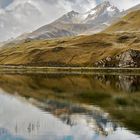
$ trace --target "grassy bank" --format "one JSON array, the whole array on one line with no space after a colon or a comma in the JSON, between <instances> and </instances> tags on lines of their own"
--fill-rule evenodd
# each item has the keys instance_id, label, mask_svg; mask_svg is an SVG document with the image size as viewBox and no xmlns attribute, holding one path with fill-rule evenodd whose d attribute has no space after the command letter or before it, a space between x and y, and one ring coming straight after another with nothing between
<instances>
[{"instance_id":1,"label":"grassy bank","mask_svg":"<svg viewBox=\"0 0 140 140\"><path fill-rule=\"evenodd\" d=\"M105 68L89 67L44 67L28 66L11 66L1 65L0 68L0 72L7 73L63 73L80 74L132 74L130 75L135 74L140 74L140 68Z\"/></svg>"}]
</instances>

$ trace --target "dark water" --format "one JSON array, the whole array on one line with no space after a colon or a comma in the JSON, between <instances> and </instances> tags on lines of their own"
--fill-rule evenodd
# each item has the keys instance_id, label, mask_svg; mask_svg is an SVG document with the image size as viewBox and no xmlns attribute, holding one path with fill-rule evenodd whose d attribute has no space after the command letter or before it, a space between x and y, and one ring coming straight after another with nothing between
<instances>
[{"instance_id":1,"label":"dark water","mask_svg":"<svg viewBox=\"0 0 140 140\"><path fill-rule=\"evenodd\" d=\"M0 140L140 140L140 76L120 75L59 75L55 74L47 75L31 74L33 75L0 75Z\"/></svg>"}]
</instances>

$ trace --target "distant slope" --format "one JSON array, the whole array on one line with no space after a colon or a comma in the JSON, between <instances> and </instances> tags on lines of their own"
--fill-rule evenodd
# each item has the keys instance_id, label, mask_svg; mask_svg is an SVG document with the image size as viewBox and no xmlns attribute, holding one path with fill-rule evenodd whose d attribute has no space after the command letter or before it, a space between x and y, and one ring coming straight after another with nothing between
<instances>
[{"instance_id":1,"label":"distant slope","mask_svg":"<svg viewBox=\"0 0 140 140\"><path fill-rule=\"evenodd\" d=\"M66 24L62 22L54 22L54 23L44 26L35 31L30 34L29 34L28 38L37 39L48 39L52 38L65 37L76 35L78 35L78 34L83 32L88 29L92 27L91 25L81 24L76 23L78 24Z\"/></svg>"},{"instance_id":2,"label":"distant slope","mask_svg":"<svg viewBox=\"0 0 140 140\"><path fill-rule=\"evenodd\" d=\"M47 41L49 40L43 40L45 41L39 40L40 41L35 40L5 47L1 48L0 53L0 64L9 65L18 65L41 66L89 66L94 67L92 66L101 67L140 67L139 57L140 55L140 47L139 49L140 41L140 33L122 33L116 34L99 33L101 34L97 34L89 36L82 36L70 38L69 39L53 40Z\"/></svg>"},{"instance_id":3,"label":"distant slope","mask_svg":"<svg viewBox=\"0 0 140 140\"><path fill-rule=\"evenodd\" d=\"M118 22L110 27L104 32L98 34L90 35L86 35L68 38L49 40L26 40L16 44L12 43L8 44L0 49L0 64L8 65L43 66L51 66L58 67L62 66L67 67L73 66L73 67L77 66L102 67L140 67L140 30L139 32L140 26L140 10L132 12L127 15Z\"/></svg>"},{"instance_id":4,"label":"distant slope","mask_svg":"<svg viewBox=\"0 0 140 140\"><path fill-rule=\"evenodd\" d=\"M123 15L128 14L131 12L138 10L140 10L140 4L137 5L129 9L122 12Z\"/></svg>"},{"instance_id":5,"label":"distant slope","mask_svg":"<svg viewBox=\"0 0 140 140\"><path fill-rule=\"evenodd\" d=\"M120 12L117 7L116 7L112 5L107 1L105 1L94 8L85 13L81 13L83 14L73 11L72 11L64 15L52 23L47 25L43 26L36 30L31 33L25 34L22 35L13 40L13 42L19 42L19 40L44 39L50 39L64 37L74 36L84 34L84 35L88 35L96 33L102 31L111 25L111 24L121 20L121 18L131 12L138 10L140 10L140 4L133 7L125 11Z\"/></svg>"},{"instance_id":6,"label":"distant slope","mask_svg":"<svg viewBox=\"0 0 140 140\"><path fill-rule=\"evenodd\" d=\"M81 34L85 34L96 33L101 31L107 27L108 27L112 20L118 16L119 16L120 12L118 8L112 5L111 5L109 1L106 1L102 3L89 11L85 13L80 13L73 11L70 12L64 15L52 23L48 25L46 25L27 35L24 39L30 38L33 39L41 39L54 38L77 35Z\"/></svg>"},{"instance_id":7,"label":"distant slope","mask_svg":"<svg viewBox=\"0 0 140 140\"><path fill-rule=\"evenodd\" d=\"M124 17L122 18L116 23L111 26L104 31L109 32L117 32L132 31L140 31L140 10L135 10L137 11L134 11L130 13Z\"/></svg>"}]
</instances>

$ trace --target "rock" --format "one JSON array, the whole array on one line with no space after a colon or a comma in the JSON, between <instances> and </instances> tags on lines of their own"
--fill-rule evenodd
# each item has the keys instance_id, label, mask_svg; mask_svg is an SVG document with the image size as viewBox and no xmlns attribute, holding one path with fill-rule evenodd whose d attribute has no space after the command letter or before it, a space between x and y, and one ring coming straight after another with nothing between
<instances>
[{"instance_id":1,"label":"rock","mask_svg":"<svg viewBox=\"0 0 140 140\"><path fill-rule=\"evenodd\" d=\"M124 52L121 54L120 53L119 67L136 67L134 66L139 67L140 65L140 60L139 62L140 58L140 51L136 50L135 50L129 49L131 50L128 50Z\"/></svg>"},{"instance_id":2,"label":"rock","mask_svg":"<svg viewBox=\"0 0 140 140\"><path fill-rule=\"evenodd\" d=\"M116 60L120 60L120 56L118 54L116 57Z\"/></svg>"},{"instance_id":3,"label":"rock","mask_svg":"<svg viewBox=\"0 0 140 140\"><path fill-rule=\"evenodd\" d=\"M111 57L107 57L106 60L110 62L111 61Z\"/></svg>"},{"instance_id":4,"label":"rock","mask_svg":"<svg viewBox=\"0 0 140 140\"><path fill-rule=\"evenodd\" d=\"M138 50L129 49L129 50L123 52L117 55L112 57L108 57L104 59L100 60L100 61L95 63L95 66L100 67L116 67L129 68L140 67L140 51Z\"/></svg>"}]
</instances>

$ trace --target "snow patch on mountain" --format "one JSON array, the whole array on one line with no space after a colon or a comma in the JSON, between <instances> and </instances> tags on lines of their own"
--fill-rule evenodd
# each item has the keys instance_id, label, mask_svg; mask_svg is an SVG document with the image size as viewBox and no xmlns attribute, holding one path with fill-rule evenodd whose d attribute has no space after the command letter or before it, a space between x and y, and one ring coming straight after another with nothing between
<instances>
[{"instance_id":1,"label":"snow patch on mountain","mask_svg":"<svg viewBox=\"0 0 140 140\"><path fill-rule=\"evenodd\" d=\"M120 14L120 12L118 8L113 5L110 4L110 2L106 1L104 2L92 9L86 12L81 13L79 12L73 11L73 10L64 15L55 21L36 30L29 35L28 34L28 38L36 39L40 39L53 38L66 36L67 33L68 35L69 36L85 34L91 34L99 32L103 30L110 25L113 19L114 18Z\"/></svg>"},{"instance_id":2,"label":"snow patch on mountain","mask_svg":"<svg viewBox=\"0 0 140 140\"><path fill-rule=\"evenodd\" d=\"M106 22L111 18L118 15L120 12L118 8L113 5L111 5L109 1L106 1L104 2L93 9L90 10L84 13L80 13L73 11L70 12L61 17L57 22L59 21L64 22L76 24L78 23L83 24L83 23L86 24L86 23L89 24L94 24L95 20L99 21L99 20L103 22L101 23Z\"/></svg>"},{"instance_id":3,"label":"snow patch on mountain","mask_svg":"<svg viewBox=\"0 0 140 140\"><path fill-rule=\"evenodd\" d=\"M102 3L93 9L92 9L85 14L89 13L88 14L88 15L86 19L85 20L86 23L92 23L96 20L97 20L96 22L99 20L103 21L102 20L103 18L103 20L107 20L113 17L114 16L118 15L120 12L118 8L113 5L111 5L109 1L106 1ZM104 23L105 22L107 21L104 21Z\"/></svg>"},{"instance_id":4,"label":"snow patch on mountain","mask_svg":"<svg viewBox=\"0 0 140 140\"><path fill-rule=\"evenodd\" d=\"M52 15L57 15L57 17L62 14L67 12L67 8L71 9L72 6L67 7L69 6L64 7L64 5L61 5L63 1L57 1L57 4L52 7L52 5L53 1L46 2L46 0L14 0L13 2L4 9L0 9L0 40L6 40L9 38L18 36L22 34L23 33L30 32L38 28L52 20L53 20ZM117 14L120 11L114 6L113 6L108 2L104 2L98 6L97 7L86 12L82 11L81 13L73 11L72 11L66 14L54 22L61 22L69 24L95 24L95 20L97 20L97 24L100 19L102 23L103 23L107 21L110 18ZM82 0L82 4L84 3L88 3L92 5L90 0ZM66 4L68 6L71 1L68 1ZM64 8L58 9L60 5Z\"/></svg>"}]
</instances>

